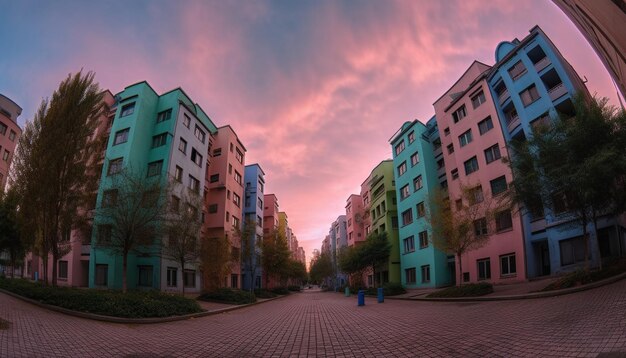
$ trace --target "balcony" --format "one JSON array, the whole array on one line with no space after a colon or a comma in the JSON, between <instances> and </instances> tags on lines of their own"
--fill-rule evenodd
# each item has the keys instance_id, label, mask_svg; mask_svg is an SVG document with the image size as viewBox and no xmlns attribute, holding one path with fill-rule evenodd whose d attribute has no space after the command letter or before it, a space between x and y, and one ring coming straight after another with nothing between
<instances>
[{"instance_id":1,"label":"balcony","mask_svg":"<svg viewBox=\"0 0 626 358\"><path fill-rule=\"evenodd\" d=\"M86 256L90 255L91 245L89 244L83 244L81 247L81 256Z\"/></svg>"},{"instance_id":2,"label":"balcony","mask_svg":"<svg viewBox=\"0 0 626 358\"><path fill-rule=\"evenodd\" d=\"M539 72L551 64L550 60L546 57L541 58L538 62L534 63L535 70L538 72Z\"/></svg>"},{"instance_id":3,"label":"balcony","mask_svg":"<svg viewBox=\"0 0 626 358\"><path fill-rule=\"evenodd\" d=\"M567 90L563 83L561 82L556 85L548 90L549 95L552 101L554 101L566 94L567 94Z\"/></svg>"},{"instance_id":4,"label":"balcony","mask_svg":"<svg viewBox=\"0 0 626 358\"><path fill-rule=\"evenodd\" d=\"M512 117L508 117L507 115L507 129L509 130L509 134L511 132L520 125L520 120L518 115L516 115Z\"/></svg>"},{"instance_id":5,"label":"balcony","mask_svg":"<svg viewBox=\"0 0 626 358\"><path fill-rule=\"evenodd\" d=\"M439 147L435 148L433 153L434 153L435 158L436 158L442 154L442 148L441 146L437 146Z\"/></svg>"},{"instance_id":6,"label":"balcony","mask_svg":"<svg viewBox=\"0 0 626 358\"><path fill-rule=\"evenodd\" d=\"M506 100L510 98L510 93L509 95L508 89L504 88L502 92L498 94L499 104L502 105Z\"/></svg>"},{"instance_id":7,"label":"balcony","mask_svg":"<svg viewBox=\"0 0 626 358\"><path fill-rule=\"evenodd\" d=\"M535 233L540 231L545 230L546 226L546 220L543 218L537 220L531 221L530 225L531 233Z\"/></svg>"},{"instance_id":8,"label":"balcony","mask_svg":"<svg viewBox=\"0 0 626 358\"><path fill-rule=\"evenodd\" d=\"M437 172L438 178L443 177L441 176L445 176L446 172L446 170L445 166L443 166L439 168L438 167Z\"/></svg>"}]
</instances>

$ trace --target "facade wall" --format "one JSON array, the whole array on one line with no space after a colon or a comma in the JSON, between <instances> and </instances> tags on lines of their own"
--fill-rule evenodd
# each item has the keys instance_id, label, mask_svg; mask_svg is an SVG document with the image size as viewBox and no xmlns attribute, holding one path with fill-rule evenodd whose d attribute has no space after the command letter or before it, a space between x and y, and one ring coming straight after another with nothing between
<instances>
[{"instance_id":1,"label":"facade wall","mask_svg":"<svg viewBox=\"0 0 626 358\"><path fill-rule=\"evenodd\" d=\"M264 197L265 175L259 164L252 164L246 165L244 178L245 184L245 195L243 213L244 220L248 220L255 223L255 233L247 238L255 249L256 255L251 258L250 263L246 262L242 263L242 289L261 288L262 282L262 271L260 259L261 251L259 247L259 243L263 236Z\"/></svg>"},{"instance_id":2,"label":"facade wall","mask_svg":"<svg viewBox=\"0 0 626 358\"><path fill-rule=\"evenodd\" d=\"M445 167L437 168L433 144L428 131L435 132L437 127L429 127L416 120L404 124L394 138L390 141L394 158L394 174L396 185L396 196L398 200L399 244L401 267L401 281L403 286L411 288L439 287L449 285L453 280L454 268L448 265L447 254L435 248L433 233L430 224L428 214L433 194L440 190L439 171L445 172ZM409 195L403 198L401 192L402 188L408 188ZM436 124L433 117L431 125Z\"/></svg>"},{"instance_id":3,"label":"facade wall","mask_svg":"<svg viewBox=\"0 0 626 358\"><path fill-rule=\"evenodd\" d=\"M365 242L363 219L364 215L363 202L361 195L353 194L347 199L346 210L347 234L347 246L354 246L361 242Z\"/></svg>"},{"instance_id":4,"label":"facade wall","mask_svg":"<svg viewBox=\"0 0 626 358\"><path fill-rule=\"evenodd\" d=\"M7 97L1 94L0 95L0 191L4 191L5 186L8 180L9 170L14 154L15 148L22 131L17 123L17 119L23 110L17 104Z\"/></svg>"}]
</instances>

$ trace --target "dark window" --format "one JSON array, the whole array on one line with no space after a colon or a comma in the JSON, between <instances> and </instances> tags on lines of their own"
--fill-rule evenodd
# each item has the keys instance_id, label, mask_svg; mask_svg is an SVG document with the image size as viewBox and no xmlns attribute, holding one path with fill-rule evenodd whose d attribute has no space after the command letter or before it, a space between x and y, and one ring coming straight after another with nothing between
<instances>
[{"instance_id":1,"label":"dark window","mask_svg":"<svg viewBox=\"0 0 626 358\"><path fill-rule=\"evenodd\" d=\"M428 247L428 235L427 231L423 231L418 234L419 235L419 239L420 249L422 249Z\"/></svg>"},{"instance_id":2,"label":"dark window","mask_svg":"<svg viewBox=\"0 0 626 358\"><path fill-rule=\"evenodd\" d=\"M208 205L208 213L217 213L218 209L218 204L212 204Z\"/></svg>"},{"instance_id":3,"label":"dark window","mask_svg":"<svg viewBox=\"0 0 626 358\"><path fill-rule=\"evenodd\" d=\"M540 98L538 91L535 85L532 85L520 93L520 96L525 107L526 106L527 106L534 102Z\"/></svg>"},{"instance_id":4,"label":"dark window","mask_svg":"<svg viewBox=\"0 0 626 358\"><path fill-rule=\"evenodd\" d=\"M413 221L412 209L408 209L402 213L402 225L405 226L411 224Z\"/></svg>"},{"instance_id":5,"label":"dark window","mask_svg":"<svg viewBox=\"0 0 626 358\"><path fill-rule=\"evenodd\" d=\"M127 128L116 132L113 145L117 145L120 144L127 142L129 133L129 128Z\"/></svg>"},{"instance_id":6,"label":"dark window","mask_svg":"<svg viewBox=\"0 0 626 358\"><path fill-rule=\"evenodd\" d=\"M457 179L459 177L458 173L458 169L453 169L451 172L451 176L453 180Z\"/></svg>"},{"instance_id":7,"label":"dark window","mask_svg":"<svg viewBox=\"0 0 626 358\"><path fill-rule=\"evenodd\" d=\"M214 183L219 181L219 174L214 174L210 176L210 183Z\"/></svg>"},{"instance_id":8,"label":"dark window","mask_svg":"<svg viewBox=\"0 0 626 358\"><path fill-rule=\"evenodd\" d=\"M405 148L405 144L403 140L395 147L395 152L396 156L400 154L404 149Z\"/></svg>"},{"instance_id":9,"label":"dark window","mask_svg":"<svg viewBox=\"0 0 626 358\"><path fill-rule=\"evenodd\" d=\"M201 154L194 148L192 148L191 160L197 165L200 167L202 167L202 162L203 158Z\"/></svg>"},{"instance_id":10,"label":"dark window","mask_svg":"<svg viewBox=\"0 0 626 358\"><path fill-rule=\"evenodd\" d=\"M172 114L172 109L169 109L158 113L157 118L157 123L165 121L170 119Z\"/></svg>"},{"instance_id":11,"label":"dark window","mask_svg":"<svg viewBox=\"0 0 626 358\"><path fill-rule=\"evenodd\" d=\"M107 286L108 284L108 265L106 264L96 264L95 271L95 285L98 286Z\"/></svg>"},{"instance_id":12,"label":"dark window","mask_svg":"<svg viewBox=\"0 0 626 358\"><path fill-rule=\"evenodd\" d=\"M406 281L407 284L415 284L416 282L416 269L414 268L408 268L410 269L405 269L405 273Z\"/></svg>"},{"instance_id":13,"label":"dark window","mask_svg":"<svg viewBox=\"0 0 626 358\"><path fill-rule=\"evenodd\" d=\"M149 265L139 265L138 268L138 284L136 284L140 287L152 287L153 283L153 266Z\"/></svg>"},{"instance_id":14,"label":"dark window","mask_svg":"<svg viewBox=\"0 0 626 358\"><path fill-rule=\"evenodd\" d=\"M487 118L479 122L478 125L480 135L482 135L492 129L493 129L493 123L491 117L487 117Z\"/></svg>"},{"instance_id":15,"label":"dark window","mask_svg":"<svg viewBox=\"0 0 626 358\"><path fill-rule=\"evenodd\" d=\"M406 198L410 195L410 189L408 184L402 187L400 192L401 200L405 199Z\"/></svg>"},{"instance_id":16,"label":"dark window","mask_svg":"<svg viewBox=\"0 0 626 358\"><path fill-rule=\"evenodd\" d=\"M205 138L206 136L204 131L197 125L195 127L194 134L198 140L199 140L203 143L205 142Z\"/></svg>"},{"instance_id":17,"label":"dark window","mask_svg":"<svg viewBox=\"0 0 626 358\"><path fill-rule=\"evenodd\" d=\"M421 266L422 282L422 283L426 283L430 282L430 266L428 265L423 265L425 266Z\"/></svg>"},{"instance_id":18,"label":"dark window","mask_svg":"<svg viewBox=\"0 0 626 358\"><path fill-rule=\"evenodd\" d=\"M500 150L498 144L496 144L484 150L485 159L487 164L491 163L492 162L501 158Z\"/></svg>"},{"instance_id":19,"label":"dark window","mask_svg":"<svg viewBox=\"0 0 626 358\"><path fill-rule=\"evenodd\" d=\"M522 62L520 61L519 61L513 65L508 71L510 76L513 80L515 80L519 78L524 74L527 72L526 68Z\"/></svg>"},{"instance_id":20,"label":"dark window","mask_svg":"<svg viewBox=\"0 0 626 358\"><path fill-rule=\"evenodd\" d=\"M422 176L420 175L413 179L414 192L419 190L423 187L423 183Z\"/></svg>"},{"instance_id":21,"label":"dark window","mask_svg":"<svg viewBox=\"0 0 626 358\"><path fill-rule=\"evenodd\" d=\"M471 98L473 107L474 109L478 107L483 103L487 100L486 99L483 91L481 90L480 92Z\"/></svg>"},{"instance_id":22,"label":"dark window","mask_svg":"<svg viewBox=\"0 0 626 358\"><path fill-rule=\"evenodd\" d=\"M397 168L398 176L400 176L404 174L406 172L407 168L406 162L404 160Z\"/></svg>"},{"instance_id":23,"label":"dark window","mask_svg":"<svg viewBox=\"0 0 626 358\"><path fill-rule=\"evenodd\" d=\"M516 274L516 263L515 254L510 254L506 255L500 256L500 272L502 276L511 275Z\"/></svg>"},{"instance_id":24,"label":"dark window","mask_svg":"<svg viewBox=\"0 0 626 358\"><path fill-rule=\"evenodd\" d=\"M163 161L161 160L159 161L152 162L148 164L148 169L147 176L149 177L156 176L161 174Z\"/></svg>"},{"instance_id":25,"label":"dark window","mask_svg":"<svg viewBox=\"0 0 626 358\"><path fill-rule=\"evenodd\" d=\"M420 217L424 217L426 213L425 212L425 206L424 202L421 202L417 204L416 208L417 212L417 216Z\"/></svg>"},{"instance_id":26,"label":"dark window","mask_svg":"<svg viewBox=\"0 0 626 358\"><path fill-rule=\"evenodd\" d=\"M179 147L178 149L184 154L186 154L187 142L182 138L180 138Z\"/></svg>"},{"instance_id":27,"label":"dark window","mask_svg":"<svg viewBox=\"0 0 626 358\"><path fill-rule=\"evenodd\" d=\"M491 191L492 191L492 195L497 195L507 190L507 184L505 176L502 176L490 181Z\"/></svg>"},{"instance_id":28,"label":"dark window","mask_svg":"<svg viewBox=\"0 0 626 358\"><path fill-rule=\"evenodd\" d=\"M477 158L476 156L475 156L464 162L465 174L468 175L478 170L479 168Z\"/></svg>"},{"instance_id":29,"label":"dark window","mask_svg":"<svg viewBox=\"0 0 626 358\"><path fill-rule=\"evenodd\" d=\"M190 123L191 119L190 118L187 114L184 114L183 123L184 126L188 128L190 128Z\"/></svg>"},{"instance_id":30,"label":"dark window","mask_svg":"<svg viewBox=\"0 0 626 358\"><path fill-rule=\"evenodd\" d=\"M510 210L506 210L496 213L495 215L496 227L496 231L500 232L501 231L512 228L512 219Z\"/></svg>"},{"instance_id":31,"label":"dark window","mask_svg":"<svg viewBox=\"0 0 626 358\"><path fill-rule=\"evenodd\" d=\"M476 237L477 236L481 236L488 235L488 231L487 222L486 218L483 218L476 220L473 223Z\"/></svg>"},{"instance_id":32,"label":"dark window","mask_svg":"<svg viewBox=\"0 0 626 358\"><path fill-rule=\"evenodd\" d=\"M135 106L135 102L124 105L123 108L122 106L120 117L123 117L131 115L134 113Z\"/></svg>"},{"instance_id":33,"label":"dark window","mask_svg":"<svg viewBox=\"0 0 626 358\"><path fill-rule=\"evenodd\" d=\"M404 247L404 251L405 253L414 252L415 250L414 236L409 236L409 237L403 240Z\"/></svg>"},{"instance_id":34,"label":"dark window","mask_svg":"<svg viewBox=\"0 0 626 358\"><path fill-rule=\"evenodd\" d=\"M113 175L119 173L122 169L123 162L123 158L116 158L118 159L113 159L109 160L109 164L108 168L107 175Z\"/></svg>"},{"instance_id":35,"label":"dark window","mask_svg":"<svg viewBox=\"0 0 626 358\"><path fill-rule=\"evenodd\" d=\"M175 180L181 183L182 183L183 171L182 167L176 166L175 170L175 174L174 176Z\"/></svg>"},{"instance_id":36,"label":"dark window","mask_svg":"<svg viewBox=\"0 0 626 358\"><path fill-rule=\"evenodd\" d=\"M466 110L465 105L462 105L461 107L454 112L452 116L453 116L454 123L456 123L458 122L465 117L466 117Z\"/></svg>"},{"instance_id":37,"label":"dark window","mask_svg":"<svg viewBox=\"0 0 626 358\"><path fill-rule=\"evenodd\" d=\"M488 258L486 259L477 260L478 268L478 279L481 280L490 279L491 277L490 263L490 259Z\"/></svg>"},{"instance_id":38,"label":"dark window","mask_svg":"<svg viewBox=\"0 0 626 358\"><path fill-rule=\"evenodd\" d=\"M473 138L472 139L472 134L471 129L470 129L458 137L459 139L460 147L463 147L468 144L472 142Z\"/></svg>"},{"instance_id":39,"label":"dark window","mask_svg":"<svg viewBox=\"0 0 626 358\"><path fill-rule=\"evenodd\" d=\"M108 207L113 207L117 205L118 191L117 189L113 189L109 190L105 190L103 193L103 197L102 201L101 206L105 208Z\"/></svg>"},{"instance_id":40,"label":"dark window","mask_svg":"<svg viewBox=\"0 0 626 358\"><path fill-rule=\"evenodd\" d=\"M61 279L67 279L68 277L68 261L58 261L58 278Z\"/></svg>"},{"instance_id":41,"label":"dark window","mask_svg":"<svg viewBox=\"0 0 626 358\"><path fill-rule=\"evenodd\" d=\"M408 140L409 144L414 142L415 140L415 133L416 132L412 131L408 134Z\"/></svg>"},{"instance_id":42,"label":"dark window","mask_svg":"<svg viewBox=\"0 0 626 358\"><path fill-rule=\"evenodd\" d=\"M454 147L452 143L448 145L447 148L449 154L450 154L454 153Z\"/></svg>"},{"instance_id":43,"label":"dark window","mask_svg":"<svg viewBox=\"0 0 626 358\"><path fill-rule=\"evenodd\" d=\"M176 287L177 285L177 268L171 267L167 267L167 286L170 287Z\"/></svg>"},{"instance_id":44,"label":"dark window","mask_svg":"<svg viewBox=\"0 0 626 358\"><path fill-rule=\"evenodd\" d=\"M578 237L559 241L560 252L561 260L561 265L568 265L573 264L579 262L585 261L585 243L583 237Z\"/></svg>"},{"instance_id":45,"label":"dark window","mask_svg":"<svg viewBox=\"0 0 626 358\"><path fill-rule=\"evenodd\" d=\"M194 288L196 287L195 276L195 270L184 270L183 279L183 283L185 288Z\"/></svg>"},{"instance_id":46,"label":"dark window","mask_svg":"<svg viewBox=\"0 0 626 358\"><path fill-rule=\"evenodd\" d=\"M154 148L162 146L166 144L167 138L167 133L163 133L152 137L154 138L153 139L152 142L152 148Z\"/></svg>"}]
</instances>

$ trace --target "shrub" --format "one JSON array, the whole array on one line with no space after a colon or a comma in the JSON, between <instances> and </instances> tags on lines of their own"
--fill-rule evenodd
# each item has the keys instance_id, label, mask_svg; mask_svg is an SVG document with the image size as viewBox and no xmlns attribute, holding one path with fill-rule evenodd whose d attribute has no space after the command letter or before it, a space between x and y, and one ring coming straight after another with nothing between
<instances>
[{"instance_id":1,"label":"shrub","mask_svg":"<svg viewBox=\"0 0 626 358\"><path fill-rule=\"evenodd\" d=\"M199 300L217 302L221 303L234 304L238 305L251 303L256 302L256 298L254 294L247 291L237 289L227 288L221 288L211 292L204 293L198 297Z\"/></svg>"},{"instance_id":2,"label":"shrub","mask_svg":"<svg viewBox=\"0 0 626 358\"><path fill-rule=\"evenodd\" d=\"M609 260L602 270L589 271L579 270L566 274L539 291L549 291L563 289L586 284L598 281L626 272L626 259L618 260Z\"/></svg>"},{"instance_id":3,"label":"shrub","mask_svg":"<svg viewBox=\"0 0 626 358\"><path fill-rule=\"evenodd\" d=\"M130 291L125 294L120 291L108 290L80 289L64 287L57 287L45 286L22 279L0 279L0 288L43 303L77 311L117 317L132 318L166 317L196 313L203 311L196 301L181 296L168 294L157 291Z\"/></svg>"},{"instance_id":4,"label":"shrub","mask_svg":"<svg viewBox=\"0 0 626 358\"><path fill-rule=\"evenodd\" d=\"M279 295L285 295L289 294L289 290L285 287L276 287L278 288L274 288L270 291L272 292Z\"/></svg>"},{"instance_id":5,"label":"shrub","mask_svg":"<svg viewBox=\"0 0 626 358\"><path fill-rule=\"evenodd\" d=\"M256 289L254 292L255 296L258 298L273 298L278 296L279 295L275 293L264 289Z\"/></svg>"},{"instance_id":6,"label":"shrub","mask_svg":"<svg viewBox=\"0 0 626 358\"><path fill-rule=\"evenodd\" d=\"M385 283L383 286L383 295L386 296L393 296L402 294L406 293L406 291L402 286L401 284L397 283ZM365 294L368 295L373 296L377 296L378 292L378 289L373 287L368 287L370 288L365 289Z\"/></svg>"},{"instance_id":7,"label":"shrub","mask_svg":"<svg viewBox=\"0 0 626 358\"><path fill-rule=\"evenodd\" d=\"M482 283L471 284L467 284L460 286L455 286L446 288L432 293L426 296L430 298L442 298L465 297L474 297L481 296L493 293L493 284L484 282Z\"/></svg>"},{"instance_id":8,"label":"shrub","mask_svg":"<svg viewBox=\"0 0 626 358\"><path fill-rule=\"evenodd\" d=\"M295 292L300 292L302 290L301 286L297 285L291 285L287 287L288 291Z\"/></svg>"}]
</instances>

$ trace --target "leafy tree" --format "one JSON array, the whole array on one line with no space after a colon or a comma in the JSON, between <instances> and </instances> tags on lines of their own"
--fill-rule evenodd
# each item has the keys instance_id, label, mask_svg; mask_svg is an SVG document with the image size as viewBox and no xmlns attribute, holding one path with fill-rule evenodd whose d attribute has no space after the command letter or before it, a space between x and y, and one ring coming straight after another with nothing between
<instances>
[{"instance_id":1,"label":"leafy tree","mask_svg":"<svg viewBox=\"0 0 626 358\"><path fill-rule=\"evenodd\" d=\"M160 227L164 225L168 206L167 193L170 192L165 184L159 179L146 178L145 173L132 171L129 167L112 176L110 186L103 193L96 217L97 235L93 242L94 246L110 250L113 253L122 256L123 277L122 284L123 293L127 291L127 272L128 254L133 253L149 253L158 247L156 237Z\"/></svg>"},{"instance_id":2,"label":"leafy tree","mask_svg":"<svg viewBox=\"0 0 626 358\"><path fill-rule=\"evenodd\" d=\"M429 209L427 214L432 228L431 240L434 246L441 251L455 254L459 269L459 276L458 285L462 285L463 266L462 258L465 253L481 248L486 245L490 238L489 233L495 232L493 225L495 214L508 206L501 203L501 198L495 199L489 195L484 195L481 187L461 185L461 198L456 198L454 208L451 206L450 199L441 191L437 191L431 194Z\"/></svg>"},{"instance_id":3,"label":"leafy tree","mask_svg":"<svg viewBox=\"0 0 626 358\"><path fill-rule=\"evenodd\" d=\"M289 259L288 264L288 277L294 281L299 285L304 284L308 278L306 270L305 264L300 261L292 259Z\"/></svg>"},{"instance_id":4,"label":"leafy tree","mask_svg":"<svg viewBox=\"0 0 626 358\"><path fill-rule=\"evenodd\" d=\"M368 266L372 268L373 275L376 279L376 273L377 269L382 269L383 266L387 265L391 250L391 244L388 239L386 231L381 233L372 233L367 236L365 244L357 247L357 253L363 268ZM377 281L375 278L374 285L376 286Z\"/></svg>"},{"instance_id":5,"label":"leafy tree","mask_svg":"<svg viewBox=\"0 0 626 358\"><path fill-rule=\"evenodd\" d=\"M626 160L624 153L626 146L626 113L607 105L607 99L589 98L579 95L574 98L575 117L554 119L550 123L536 128L527 140L512 142L510 165L514 174L511 197L513 201L525 205L530 212L542 211L544 204L554 207L558 203L565 204L570 219L581 227L585 244L585 267L589 270L589 241L588 224L593 222L596 241L593 246L598 249L597 234L597 223L600 216L617 214L624 211L626 201L624 187L626 175ZM597 257L601 257L598 250Z\"/></svg>"},{"instance_id":6,"label":"leafy tree","mask_svg":"<svg viewBox=\"0 0 626 358\"><path fill-rule=\"evenodd\" d=\"M204 290L211 292L223 287L224 283L223 279L231 270L231 243L227 236L224 235L215 237L206 237L202 240L201 249L201 259L202 265Z\"/></svg>"},{"instance_id":7,"label":"leafy tree","mask_svg":"<svg viewBox=\"0 0 626 358\"><path fill-rule=\"evenodd\" d=\"M191 264L196 262L200 256L200 243L199 236L202 223L201 223L199 211L202 206L202 198L197 194L189 191L184 188L181 190L172 190L178 186L172 183L170 193L169 209L166 215L164 227L167 234L167 239L162 242L163 245L162 250L163 256L176 262L180 265L181 271L184 275L186 265ZM182 296L185 292L185 286L183 281L182 288Z\"/></svg>"},{"instance_id":8,"label":"leafy tree","mask_svg":"<svg viewBox=\"0 0 626 358\"><path fill-rule=\"evenodd\" d=\"M46 268L45 276L47 281L47 254L52 254L52 284L57 285L57 263L60 257L68 252L71 232L82 220L87 220L87 211L78 209L85 206L87 188L92 189L97 178L88 168L90 156L97 148L98 141L93 135L98 123L98 118L106 109L103 99L104 94L94 80L94 73L90 72L85 75L81 71L66 78L53 93L51 99L43 101L24 140L19 141L26 147L16 153L18 158L14 178L14 182L23 182L18 192L24 195L20 201L20 207L24 207L25 212L33 215L32 220L40 220L36 227L41 234L39 242Z\"/></svg>"},{"instance_id":9,"label":"leafy tree","mask_svg":"<svg viewBox=\"0 0 626 358\"><path fill-rule=\"evenodd\" d=\"M364 273L367 266L360 262L359 257L359 246L353 246L351 247L344 247L340 249L338 256L338 264L341 271L349 275L349 282L353 288L358 288L362 286L362 278Z\"/></svg>"},{"instance_id":10,"label":"leafy tree","mask_svg":"<svg viewBox=\"0 0 626 358\"><path fill-rule=\"evenodd\" d=\"M241 262L244 269L250 272L250 291L254 291L254 286L257 269L260 267L260 248L262 244L262 238L257 236L257 223L255 220L245 219L241 228L235 227L235 234L239 239L241 243Z\"/></svg>"},{"instance_id":11,"label":"leafy tree","mask_svg":"<svg viewBox=\"0 0 626 358\"><path fill-rule=\"evenodd\" d=\"M313 282L319 284L329 277L332 277L334 271L330 254L330 252L324 251L318 256L313 258L310 269L310 277Z\"/></svg>"},{"instance_id":12,"label":"leafy tree","mask_svg":"<svg viewBox=\"0 0 626 358\"><path fill-rule=\"evenodd\" d=\"M270 277L274 277L283 280L286 276L285 272L288 267L288 261L290 257L290 253L285 236L282 230L273 230L264 236L261 247L262 257L262 267L266 277L266 288L269 288Z\"/></svg>"},{"instance_id":13,"label":"leafy tree","mask_svg":"<svg viewBox=\"0 0 626 358\"><path fill-rule=\"evenodd\" d=\"M4 252L8 253L8 264L11 268L11 276L13 279L15 269L23 258L25 254L25 248L20 236L18 224L18 198L15 191L10 189L7 193L0 192L0 253Z\"/></svg>"}]
</instances>

